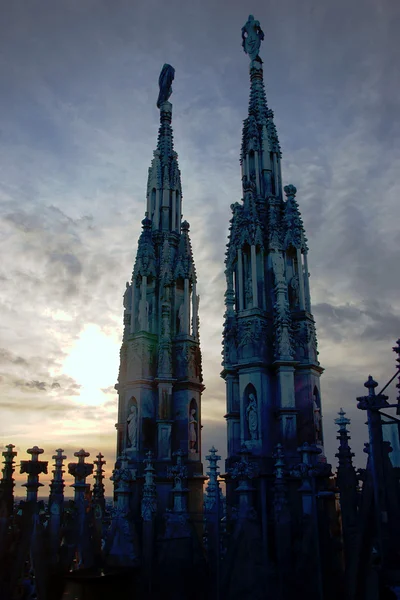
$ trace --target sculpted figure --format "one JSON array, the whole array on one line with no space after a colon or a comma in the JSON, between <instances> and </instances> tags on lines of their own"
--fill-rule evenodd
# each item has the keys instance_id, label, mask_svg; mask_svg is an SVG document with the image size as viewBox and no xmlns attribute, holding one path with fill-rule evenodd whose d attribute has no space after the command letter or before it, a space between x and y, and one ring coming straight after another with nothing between
<instances>
[{"instance_id":1,"label":"sculpted figure","mask_svg":"<svg viewBox=\"0 0 400 600\"><path fill-rule=\"evenodd\" d=\"M261 28L258 20L255 20L253 15L249 15L248 20L242 29L242 45L244 50L246 54L248 54L251 60L257 59L261 61L258 55L261 43L264 38L264 34Z\"/></svg>"},{"instance_id":2,"label":"sculpted figure","mask_svg":"<svg viewBox=\"0 0 400 600\"><path fill-rule=\"evenodd\" d=\"M246 278L245 291L246 309L254 307L253 306L253 302L252 283L252 279L250 273L247 279Z\"/></svg>"},{"instance_id":3,"label":"sculpted figure","mask_svg":"<svg viewBox=\"0 0 400 600\"><path fill-rule=\"evenodd\" d=\"M316 441L318 442L322 441L322 434L321 436L322 430L321 424L322 422L321 412L314 398L313 403L313 407L314 421L315 431Z\"/></svg>"},{"instance_id":4,"label":"sculpted figure","mask_svg":"<svg viewBox=\"0 0 400 600\"><path fill-rule=\"evenodd\" d=\"M178 311L179 327L179 333L185 333L185 304L183 301L180 306Z\"/></svg>"},{"instance_id":5,"label":"sculpted figure","mask_svg":"<svg viewBox=\"0 0 400 600\"><path fill-rule=\"evenodd\" d=\"M246 411L246 416L248 424L249 432L251 440L258 440L258 423L257 406L257 402L254 394L250 392L249 396Z\"/></svg>"},{"instance_id":6,"label":"sculpted figure","mask_svg":"<svg viewBox=\"0 0 400 600\"><path fill-rule=\"evenodd\" d=\"M196 451L197 433L197 422L195 418L196 411L193 407L190 411L189 428L189 445L191 453Z\"/></svg>"},{"instance_id":7,"label":"sculpted figure","mask_svg":"<svg viewBox=\"0 0 400 600\"><path fill-rule=\"evenodd\" d=\"M134 403L131 407L130 412L127 419L128 435L128 442L130 447L136 448L137 444L137 431L138 409Z\"/></svg>"},{"instance_id":8,"label":"sculpted figure","mask_svg":"<svg viewBox=\"0 0 400 600\"><path fill-rule=\"evenodd\" d=\"M123 300L123 305L125 310L127 311L131 311L132 295L132 289L129 283L130 282L126 282L126 289L124 293Z\"/></svg>"},{"instance_id":9,"label":"sculpted figure","mask_svg":"<svg viewBox=\"0 0 400 600\"><path fill-rule=\"evenodd\" d=\"M292 304L294 307L298 306L299 302L299 280L297 276L295 276L297 275L293 276L290 282L291 289L292 293Z\"/></svg>"},{"instance_id":10,"label":"sculpted figure","mask_svg":"<svg viewBox=\"0 0 400 600\"><path fill-rule=\"evenodd\" d=\"M159 78L159 94L157 102L157 106L159 109L162 104L168 100L172 93L172 89L171 85L175 74L175 70L172 66L168 64L164 64L161 72Z\"/></svg>"}]
</instances>

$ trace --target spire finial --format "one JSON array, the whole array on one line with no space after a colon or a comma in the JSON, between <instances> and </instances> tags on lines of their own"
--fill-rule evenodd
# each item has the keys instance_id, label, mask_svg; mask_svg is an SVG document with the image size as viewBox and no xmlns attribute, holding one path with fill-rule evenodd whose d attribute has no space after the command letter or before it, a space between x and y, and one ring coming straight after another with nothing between
<instances>
[{"instance_id":1,"label":"spire finial","mask_svg":"<svg viewBox=\"0 0 400 600\"><path fill-rule=\"evenodd\" d=\"M342 407L339 412L338 411L339 417L334 420L335 424L339 426L339 431L343 432L347 432L347 427L350 423L350 419L346 417L345 416L345 412Z\"/></svg>"},{"instance_id":2,"label":"spire finial","mask_svg":"<svg viewBox=\"0 0 400 600\"><path fill-rule=\"evenodd\" d=\"M246 23L242 28L242 46L246 54L248 54L251 60L256 60L262 62L261 58L258 55L261 43L264 39L264 33L261 28L258 20L255 20L253 15L249 15L248 19Z\"/></svg>"},{"instance_id":3,"label":"spire finial","mask_svg":"<svg viewBox=\"0 0 400 600\"><path fill-rule=\"evenodd\" d=\"M159 94L157 102L157 107L160 108L163 103L167 102L172 93L172 83L175 74L175 70L172 66L168 64L164 64L159 77Z\"/></svg>"}]
</instances>

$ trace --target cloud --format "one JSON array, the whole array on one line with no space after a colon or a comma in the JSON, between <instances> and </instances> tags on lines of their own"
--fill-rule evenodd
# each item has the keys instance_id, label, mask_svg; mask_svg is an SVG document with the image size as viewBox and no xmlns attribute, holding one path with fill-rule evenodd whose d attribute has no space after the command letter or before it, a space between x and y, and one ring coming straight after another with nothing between
<instances>
[{"instance_id":1,"label":"cloud","mask_svg":"<svg viewBox=\"0 0 400 600\"><path fill-rule=\"evenodd\" d=\"M101 384L105 402L97 407L80 405L82 391L77 381L62 376L63 366L82 331L92 322L113 339L122 337L122 294L130 277L145 206L146 178L158 130L157 81L162 64L169 61L177 69L172 95L174 138L182 175L184 216L189 220L200 295L200 330L206 391L203 396L203 448L215 443L222 454L225 444L225 383L219 378L225 285L223 264L231 204L241 197L239 158L242 120L246 117L248 101L248 60L241 48L240 29L247 17L241 2L233 0L229 7L207 0L201 3L115 0L112 7L104 1L54 3L44 0L41 5L10 3L2 14L2 35L0 119L2 173L0 183L0 333L2 341L0 390L7 417L3 427L21 447L32 445L32 431L52 445L75 440L77 445L104 443L114 452L115 393L112 381ZM337 2L334 6L308 1L265 4L257 0L252 9L267 33L261 50L269 106L273 109L283 152L283 183L294 183L309 242L310 282L320 350L325 430L331 460L336 442L333 420L342 403L352 407L369 370L382 382L389 380L394 364L391 347L400 334L400 304L398 298L400 223L398 212L400 152L396 102L400 87L396 58L396 21L400 8L392 3ZM365 435L362 415L353 407L354 443L360 453Z\"/></svg>"}]
</instances>

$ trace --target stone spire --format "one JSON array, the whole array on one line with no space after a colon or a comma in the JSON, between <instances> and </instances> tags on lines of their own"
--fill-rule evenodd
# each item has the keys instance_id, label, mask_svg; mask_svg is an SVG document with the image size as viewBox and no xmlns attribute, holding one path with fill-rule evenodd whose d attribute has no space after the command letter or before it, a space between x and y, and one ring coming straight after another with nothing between
<instances>
[{"instance_id":1,"label":"stone spire","mask_svg":"<svg viewBox=\"0 0 400 600\"><path fill-rule=\"evenodd\" d=\"M339 447L338 452L335 456L339 459L339 468L344 468L346 467L353 468L352 462L352 458L354 455L349 445L350 436L346 426L350 424L350 419L345 416L345 412L342 407L339 412L339 417L335 419L335 422L339 427L337 439L339 440Z\"/></svg>"},{"instance_id":2,"label":"stone spire","mask_svg":"<svg viewBox=\"0 0 400 600\"><path fill-rule=\"evenodd\" d=\"M95 482L93 486L93 497L94 501L100 505L104 511L105 508L105 489L103 481L104 479L104 471L103 467L106 463L104 459L104 455L100 452L99 452L94 462L95 468L94 478Z\"/></svg>"},{"instance_id":3,"label":"stone spire","mask_svg":"<svg viewBox=\"0 0 400 600\"><path fill-rule=\"evenodd\" d=\"M263 65L259 52L264 35L259 22L251 15L242 30L243 47L250 59L250 95L248 113L243 125L241 150L242 200L231 205L232 213L225 263L227 287L225 298L226 309L223 336L223 377L226 381L227 399L228 455L227 467L236 461L243 443L251 451L256 461L267 459L269 474L273 473L273 455L276 444L282 444L288 466L297 460L297 448L305 442L317 445L322 452L320 460L324 460L322 422L319 377L323 370L319 365L315 326L311 311L306 236L296 197L296 186L288 185L282 190L281 151L272 112L267 103L263 78Z\"/></svg>"},{"instance_id":4,"label":"stone spire","mask_svg":"<svg viewBox=\"0 0 400 600\"><path fill-rule=\"evenodd\" d=\"M51 457L55 461L53 473L53 478L50 484L50 491L49 502L50 506L54 501L62 506L64 499L64 492L65 484L63 478L64 471L63 468L63 462L67 457L63 454L64 450L59 448L55 452L57 453Z\"/></svg>"},{"instance_id":5,"label":"stone spire","mask_svg":"<svg viewBox=\"0 0 400 600\"><path fill-rule=\"evenodd\" d=\"M163 82L161 74L160 79L160 93L158 105L160 112L160 125L158 135L158 142L149 171L147 187L147 213L151 220L153 229L159 231L174 231L179 233L181 221L181 205L182 197L181 178L178 163L178 154L174 151L172 123L172 105L167 99L172 91L169 84L169 90L163 90L163 86L168 86L168 82ZM164 65L172 70L172 80L175 72L170 65Z\"/></svg>"},{"instance_id":6,"label":"stone spire","mask_svg":"<svg viewBox=\"0 0 400 600\"><path fill-rule=\"evenodd\" d=\"M39 476L42 472L47 474L48 461L39 461L37 457L45 451L42 449L35 446L26 451L32 456L31 460L21 461L20 473L28 473L28 482L22 485L27 488L27 502L36 502L39 487L44 486L39 481Z\"/></svg>"},{"instance_id":7,"label":"stone spire","mask_svg":"<svg viewBox=\"0 0 400 600\"><path fill-rule=\"evenodd\" d=\"M197 279L189 233L189 223L182 219L182 195L181 178L176 153L174 149L172 126L172 105L169 101L174 70L170 65L164 65L159 80L160 91L157 105L160 111L160 124L157 144L148 175L146 215L143 221L131 282L126 284L124 296L124 331L117 388L119 396L117 456L128 453L130 467L138 471L138 478L132 487L143 486L143 465L149 451L153 452L155 469L160 478L166 477L174 453L181 450L185 453L188 472L188 489L201 488L201 481L198 475L202 475L201 454L201 393L203 389L198 323L199 297L196 290ZM166 508L167 497L163 490L156 505L160 516ZM200 511L200 493L198 499Z\"/></svg>"},{"instance_id":8,"label":"stone spire","mask_svg":"<svg viewBox=\"0 0 400 600\"><path fill-rule=\"evenodd\" d=\"M17 454L13 449L16 447L12 444L8 444L5 451L1 452L4 458L4 466L2 470L3 476L0 483L0 487L1 497L4 503L8 515L12 514L14 503L14 497L13 493L15 482L13 478L13 474L15 470L15 466L14 459Z\"/></svg>"}]
</instances>

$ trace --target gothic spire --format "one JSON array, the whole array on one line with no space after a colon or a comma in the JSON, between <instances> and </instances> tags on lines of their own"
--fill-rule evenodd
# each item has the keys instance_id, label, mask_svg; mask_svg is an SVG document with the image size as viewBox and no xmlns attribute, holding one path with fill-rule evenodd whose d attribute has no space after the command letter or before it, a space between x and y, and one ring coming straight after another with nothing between
<instances>
[{"instance_id":1,"label":"gothic spire","mask_svg":"<svg viewBox=\"0 0 400 600\"><path fill-rule=\"evenodd\" d=\"M174 149L173 141L172 118L172 105L168 100L172 92L171 85L175 71L170 65L164 65L159 80L160 90L157 105L160 110L160 122L157 145L148 174L147 195L147 212L152 222L153 230L165 232L175 231L179 234L181 218L181 203L182 193L180 172L178 164L178 156Z\"/></svg>"}]
</instances>

